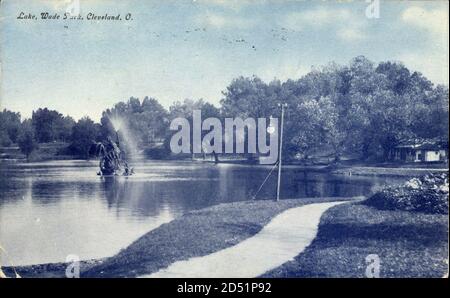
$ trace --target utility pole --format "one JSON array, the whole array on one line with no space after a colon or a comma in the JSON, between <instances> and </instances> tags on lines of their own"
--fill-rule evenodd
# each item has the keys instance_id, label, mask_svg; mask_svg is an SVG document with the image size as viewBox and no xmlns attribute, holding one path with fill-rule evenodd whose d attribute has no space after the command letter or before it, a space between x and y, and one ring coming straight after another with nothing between
<instances>
[{"instance_id":1,"label":"utility pole","mask_svg":"<svg viewBox=\"0 0 450 298\"><path fill-rule=\"evenodd\" d=\"M288 105L286 104L281 104L281 117L280 134L278 158L278 170L277 189L277 194L276 201L279 201L280 199L281 178L282 156L283 134L284 118L284 108Z\"/></svg>"}]
</instances>

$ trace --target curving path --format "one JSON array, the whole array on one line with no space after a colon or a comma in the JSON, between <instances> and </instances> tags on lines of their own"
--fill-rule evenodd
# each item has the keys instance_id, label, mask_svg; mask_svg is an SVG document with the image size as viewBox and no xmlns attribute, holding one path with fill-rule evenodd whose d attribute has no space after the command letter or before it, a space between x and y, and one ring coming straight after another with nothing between
<instances>
[{"instance_id":1,"label":"curving path","mask_svg":"<svg viewBox=\"0 0 450 298\"><path fill-rule=\"evenodd\" d=\"M256 277L291 260L305 249L316 236L321 216L328 208L346 202L329 202L327 203L317 203L289 209L276 216L256 235L241 242L236 245L202 257L196 257L183 261L177 261L166 268L149 275L139 277L190 278L209 278L220 277L247 278Z\"/></svg>"}]
</instances>

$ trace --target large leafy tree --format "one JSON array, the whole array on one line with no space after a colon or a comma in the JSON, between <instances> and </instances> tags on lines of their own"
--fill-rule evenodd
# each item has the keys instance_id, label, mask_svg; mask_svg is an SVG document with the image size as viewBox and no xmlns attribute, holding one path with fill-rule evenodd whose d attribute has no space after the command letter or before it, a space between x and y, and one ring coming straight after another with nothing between
<instances>
[{"instance_id":1,"label":"large leafy tree","mask_svg":"<svg viewBox=\"0 0 450 298\"><path fill-rule=\"evenodd\" d=\"M191 100L177 101L166 111L155 98L145 97L142 101L132 96L128 101L120 102L103 112L101 120L101 130L102 138L116 133L111 120L117 117L125 126L130 139L135 139L136 145L148 147L165 139L167 145L173 132L168 129L170 121L177 117L184 117L192 124L192 114L194 110L201 110L203 119L210 117L270 118L280 116L279 103L288 103L285 120L285 156L302 156L306 158L318 152L331 152L338 161L343 154L358 154L363 158L382 157L389 158L393 148L403 140L411 138L430 138L448 141L449 106L447 86L435 85L420 73L411 71L400 62L387 61L376 64L363 56L357 56L344 66L331 63L323 67L315 67L310 72L298 79L291 79L282 83L276 79L267 83L256 77L239 77L231 81L224 91L221 106L217 108L203 100ZM64 117L58 112L44 108L32 112L32 133L23 134L20 122L20 114L4 110L0 114L0 145L9 145L17 141L19 135L30 140L30 135L39 142L47 142L59 140L72 142L72 147L86 155L87 143L95 139L98 128L90 119L83 119L77 122L68 116ZM203 130L203 135L209 132Z\"/></svg>"},{"instance_id":2,"label":"large leafy tree","mask_svg":"<svg viewBox=\"0 0 450 298\"><path fill-rule=\"evenodd\" d=\"M72 117L68 116L63 116L65 117L60 117L56 118L53 128L54 132L55 139L65 142L67 142L71 141L71 137L72 129L76 122L75 121Z\"/></svg>"},{"instance_id":3,"label":"large leafy tree","mask_svg":"<svg viewBox=\"0 0 450 298\"><path fill-rule=\"evenodd\" d=\"M281 90L281 84L277 81L272 82L268 85L259 78L255 76L250 78L239 77L239 78L233 80L223 93L224 97L221 101L222 111L223 115L229 117L240 117L244 118L251 117L256 118L267 117L274 113L278 102L278 94Z\"/></svg>"},{"instance_id":4,"label":"large leafy tree","mask_svg":"<svg viewBox=\"0 0 450 298\"><path fill-rule=\"evenodd\" d=\"M21 126L21 118L20 113L13 112L5 109L0 112L0 145L4 146L8 146L12 143L15 143L19 134Z\"/></svg>"},{"instance_id":5,"label":"large leafy tree","mask_svg":"<svg viewBox=\"0 0 450 298\"><path fill-rule=\"evenodd\" d=\"M29 158L31 154L34 150L38 148L38 144L35 138L34 130L30 120L25 120L21 125L20 132L17 139L17 142L22 153L25 154L27 160L29 160Z\"/></svg>"},{"instance_id":6,"label":"large leafy tree","mask_svg":"<svg viewBox=\"0 0 450 298\"><path fill-rule=\"evenodd\" d=\"M257 117L279 116L278 102L289 104L285 122L285 149L288 156L299 155L306 157L317 150L330 149L338 160L343 153L356 153L365 158L377 156L387 159L391 156L392 149L403 140L416 137L448 139L448 86L435 86L420 73L411 71L399 62L382 62L377 65L362 55L352 59L348 65L340 66L332 63L324 67L317 67L298 80L288 80L282 84L276 81L267 84L256 77L246 78L240 77L232 81L224 93L225 97L221 102L223 113L228 116Z\"/></svg>"},{"instance_id":7,"label":"large leafy tree","mask_svg":"<svg viewBox=\"0 0 450 298\"><path fill-rule=\"evenodd\" d=\"M69 147L72 153L82 156L88 160L92 146L98 140L100 132L100 128L99 124L94 123L89 117L84 117L79 120L72 128L72 142Z\"/></svg>"},{"instance_id":8,"label":"large leafy tree","mask_svg":"<svg viewBox=\"0 0 450 298\"><path fill-rule=\"evenodd\" d=\"M118 102L114 107L103 112L101 120L103 137L110 135L115 135L115 130L119 128L112 126L114 119L119 120L126 127L121 127L122 130L127 130L118 133L123 133L132 134L127 137L138 143L137 145L146 146L164 138L165 134L168 129L168 113L156 99L147 97L146 96L142 102L137 98L132 97L126 102Z\"/></svg>"},{"instance_id":9,"label":"large leafy tree","mask_svg":"<svg viewBox=\"0 0 450 298\"><path fill-rule=\"evenodd\" d=\"M169 119L172 120L176 118L185 118L189 123L191 128L190 135L191 145L190 143L191 153L193 148L193 113L195 109L201 111L201 116L203 120L211 117L221 119L222 115L220 110L210 103L206 102L202 99L194 100L190 99L186 99L182 102L178 101L174 102L169 108ZM169 150L170 141L171 137L174 133L173 131L167 131L167 134L165 138L165 147ZM208 133L208 131L202 131L202 137Z\"/></svg>"},{"instance_id":10,"label":"large leafy tree","mask_svg":"<svg viewBox=\"0 0 450 298\"><path fill-rule=\"evenodd\" d=\"M50 142L58 140L58 126L62 124L64 118L62 114L54 110L50 110L47 108L40 108L37 110L32 112L32 122L36 136L38 142L42 143L46 142Z\"/></svg>"}]
</instances>

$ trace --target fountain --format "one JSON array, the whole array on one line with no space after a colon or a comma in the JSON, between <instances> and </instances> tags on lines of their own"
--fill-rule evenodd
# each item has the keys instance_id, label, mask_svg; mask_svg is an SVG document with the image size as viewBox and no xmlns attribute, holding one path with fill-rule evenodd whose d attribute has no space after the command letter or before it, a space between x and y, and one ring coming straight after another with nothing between
<instances>
[{"instance_id":1,"label":"fountain","mask_svg":"<svg viewBox=\"0 0 450 298\"><path fill-rule=\"evenodd\" d=\"M113 141L109 135L105 141L97 144L97 154L100 158L100 164L99 162L100 172L97 174L103 176L116 175L131 176L135 171L128 165L126 153L121 147L119 133L123 136L124 142L123 147L129 147L134 154L137 150L134 140L131 139L131 135L122 119L118 117L109 117L110 121L114 129L116 136L116 141Z\"/></svg>"},{"instance_id":2,"label":"fountain","mask_svg":"<svg viewBox=\"0 0 450 298\"><path fill-rule=\"evenodd\" d=\"M124 141L120 144L124 151L125 149L127 159L132 161L136 161L142 158L141 154L137 146L137 142L138 143L134 134L129 128L127 124L121 117L117 115L114 116L110 115L109 119L116 133L117 140L120 134L120 140Z\"/></svg>"}]
</instances>

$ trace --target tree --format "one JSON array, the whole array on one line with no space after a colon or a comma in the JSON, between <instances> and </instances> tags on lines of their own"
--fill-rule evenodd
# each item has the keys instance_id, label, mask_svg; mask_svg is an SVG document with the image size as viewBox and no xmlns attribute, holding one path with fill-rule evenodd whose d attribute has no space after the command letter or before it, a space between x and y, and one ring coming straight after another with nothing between
<instances>
[{"instance_id":1,"label":"tree","mask_svg":"<svg viewBox=\"0 0 450 298\"><path fill-rule=\"evenodd\" d=\"M166 129L168 128L168 113L157 100L153 98L145 97L140 106L140 109L133 110L133 116L129 118L130 125L130 129L140 135L141 143L145 145L152 144L164 137Z\"/></svg>"},{"instance_id":2,"label":"tree","mask_svg":"<svg viewBox=\"0 0 450 298\"><path fill-rule=\"evenodd\" d=\"M29 120L25 120L22 124L20 133L17 139L17 142L22 153L26 155L27 162L29 159L30 155L34 150L38 148L38 145L35 139L34 130L30 121Z\"/></svg>"},{"instance_id":3,"label":"tree","mask_svg":"<svg viewBox=\"0 0 450 298\"><path fill-rule=\"evenodd\" d=\"M448 140L449 115L448 94L448 88L439 84L437 87L428 92L424 101L418 102L415 105L415 112L412 116L413 120L410 128L415 131L417 135L422 138L439 138Z\"/></svg>"},{"instance_id":4,"label":"tree","mask_svg":"<svg viewBox=\"0 0 450 298\"><path fill-rule=\"evenodd\" d=\"M10 139L8 134L6 130L2 129L0 129L0 145L3 146L10 146L12 143L11 139Z\"/></svg>"},{"instance_id":5,"label":"tree","mask_svg":"<svg viewBox=\"0 0 450 298\"><path fill-rule=\"evenodd\" d=\"M100 132L100 128L99 124L95 124L89 117L83 117L73 126L72 131L72 142L69 148L72 153L77 154L84 157L88 159L90 154L90 150L92 146L98 139Z\"/></svg>"},{"instance_id":6,"label":"tree","mask_svg":"<svg viewBox=\"0 0 450 298\"><path fill-rule=\"evenodd\" d=\"M234 79L223 93L224 97L221 101L223 115L227 117L240 117L244 118L251 117L255 118L268 117L276 111L278 100L277 92L281 92L281 86L278 81L272 82L269 86L256 76L249 78L241 77Z\"/></svg>"},{"instance_id":7,"label":"tree","mask_svg":"<svg viewBox=\"0 0 450 298\"><path fill-rule=\"evenodd\" d=\"M314 99L306 99L299 101L295 106L289 106L290 110L286 118L284 134L285 138L287 153L291 158L296 155L300 155L307 160L311 153L322 144L321 127L320 118L318 117L319 103Z\"/></svg>"},{"instance_id":8,"label":"tree","mask_svg":"<svg viewBox=\"0 0 450 298\"><path fill-rule=\"evenodd\" d=\"M256 76L250 77L242 77L242 76L233 80L223 93L224 97L221 101L221 113L223 117L239 118L243 119L252 118L256 120L258 118L266 118L266 122L272 116L275 118L279 116L280 112L278 104L282 102L283 90L280 80L274 80L267 84ZM248 129L244 131L243 140L246 147L248 143ZM244 148L246 152L245 156L249 159L254 159L254 154L250 153ZM257 143L259 133L256 133L256 139ZM228 139L232 136L224 136L224 139ZM234 143L237 139L233 137Z\"/></svg>"},{"instance_id":9,"label":"tree","mask_svg":"<svg viewBox=\"0 0 450 298\"><path fill-rule=\"evenodd\" d=\"M189 123L191 128L193 128L193 110L201 110L201 115L203 120L210 117L221 118L220 110L213 105L204 101L203 99L196 100L189 99L185 99L183 102L177 101L169 107L169 116L170 121L174 119L179 117L187 119ZM175 132L168 130L167 133L164 144L166 149L170 149L170 141L171 137ZM202 131L201 138L209 132L207 131ZM193 140L193 129L191 129L190 139ZM192 153L193 147L193 142L190 143Z\"/></svg>"},{"instance_id":10,"label":"tree","mask_svg":"<svg viewBox=\"0 0 450 298\"><path fill-rule=\"evenodd\" d=\"M62 114L54 110L50 110L46 108L42 109L40 107L37 111L33 111L32 118L32 123L35 130L37 140L39 143L50 142L54 141L58 139L58 129L57 129L60 124L64 122Z\"/></svg>"},{"instance_id":11,"label":"tree","mask_svg":"<svg viewBox=\"0 0 450 298\"><path fill-rule=\"evenodd\" d=\"M410 83L411 79L410 72L403 64L388 61L386 62L381 62L377 67L375 72L383 74L387 77L387 87L397 95L401 95L408 91L409 86L410 88Z\"/></svg>"},{"instance_id":12,"label":"tree","mask_svg":"<svg viewBox=\"0 0 450 298\"><path fill-rule=\"evenodd\" d=\"M20 113L16 113L5 109L0 112L0 145L4 146L8 146L12 143L16 143L20 130L21 122L20 117L21 119Z\"/></svg>"},{"instance_id":13,"label":"tree","mask_svg":"<svg viewBox=\"0 0 450 298\"><path fill-rule=\"evenodd\" d=\"M73 118L67 115L68 116L60 117L56 118L53 126L55 139L63 142L67 142L71 141L71 137L72 129L76 122Z\"/></svg>"},{"instance_id":14,"label":"tree","mask_svg":"<svg viewBox=\"0 0 450 298\"><path fill-rule=\"evenodd\" d=\"M347 124L344 120L345 118L341 118L335 102L334 103L330 97L322 97L319 102L319 111L317 115L320 127L320 132L322 136L323 143L329 145L333 152L335 161L339 161L343 152L347 138L347 130L343 126Z\"/></svg>"},{"instance_id":15,"label":"tree","mask_svg":"<svg viewBox=\"0 0 450 298\"><path fill-rule=\"evenodd\" d=\"M115 129L112 124L111 120L115 119L119 119L125 127L122 127L122 130L126 129L129 138L133 139L139 144L132 144L143 147L154 143L165 137L166 133L168 130L168 113L156 99L148 97L145 97L141 104L138 98L131 97L127 102L120 102L114 105L114 107L103 112L101 120L102 127L101 131L103 139L109 136L115 136Z\"/></svg>"},{"instance_id":16,"label":"tree","mask_svg":"<svg viewBox=\"0 0 450 298\"><path fill-rule=\"evenodd\" d=\"M203 119L214 117L221 119L225 117L256 118L280 117L279 103L287 103L284 131L284 156L292 157L301 155L305 158L316 153L332 153L337 161L344 154L358 155L364 159L378 157L390 158L392 149L406 138L427 138L448 140L449 107L448 100L448 86L436 86L419 72L412 71L399 62L386 61L376 64L363 56L357 56L345 65L329 64L322 67L315 67L308 73L297 80L290 79L282 83L278 79L267 83L255 76L234 78L226 88L219 109L204 101L187 99L173 104L168 111L153 98L145 97L143 101L133 97L124 102L120 102L103 112L101 120L101 138L115 135L112 119L119 119L122 125L119 132L127 136L130 141L120 145L131 144L135 147L153 147L163 139L167 149L172 133L169 129L169 121L177 117L184 117L192 124L193 110L201 110ZM97 138L99 127L89 119L83 119L75 123L69 116L63 117L60 113L44 108L33 112L32 123L37 141L42 142L71 140L73 151L86 156L90 142ZM21 128L19 114L4 110L0 115L0 145L8 145L16 141ZM248 130L242 135L247 140ZM202 137L209 132L203 131Z\"/></svg>"}]
</instances>

